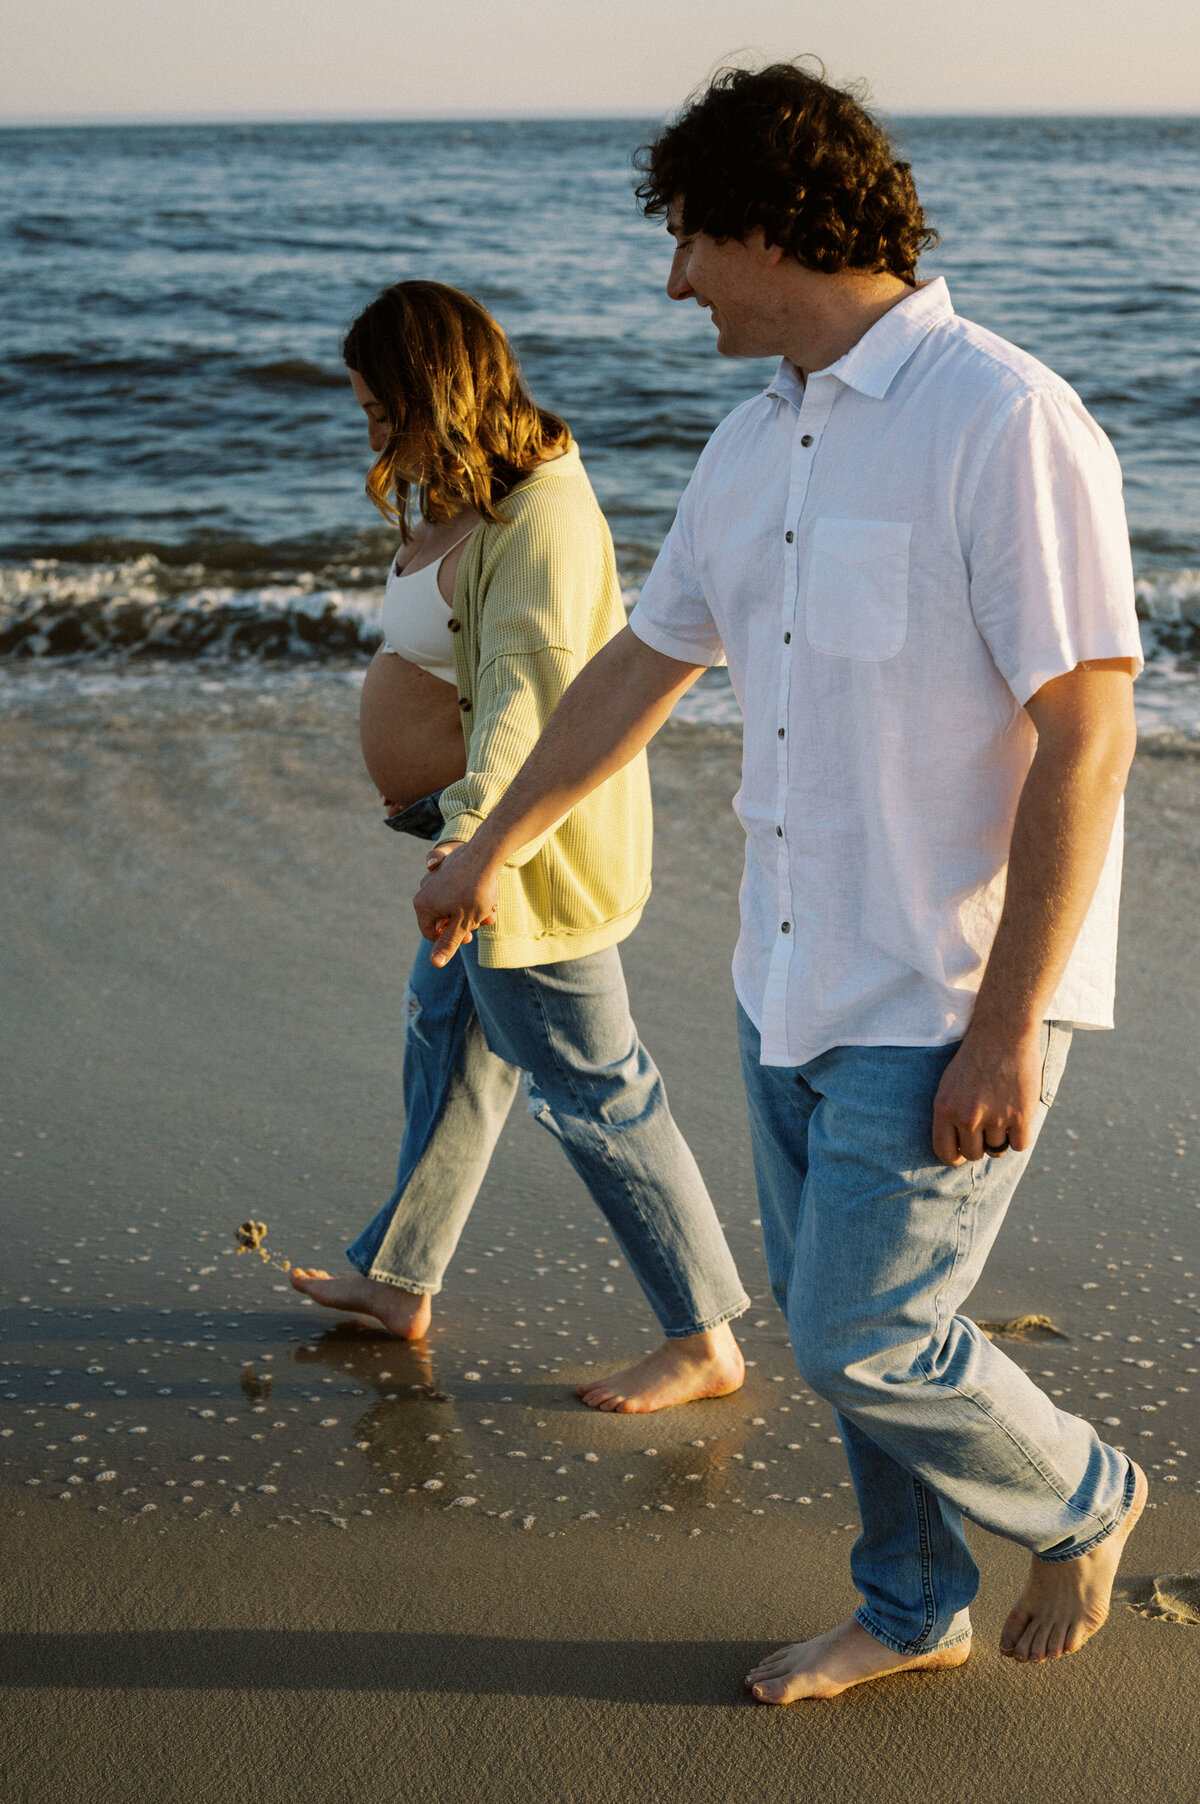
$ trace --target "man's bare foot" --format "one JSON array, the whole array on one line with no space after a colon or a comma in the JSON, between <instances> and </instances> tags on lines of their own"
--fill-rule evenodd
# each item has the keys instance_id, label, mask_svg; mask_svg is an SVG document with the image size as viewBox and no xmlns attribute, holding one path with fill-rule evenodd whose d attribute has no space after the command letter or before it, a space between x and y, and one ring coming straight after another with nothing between
<instances>
[{"instance_id":1,"label":"man's bare foot","mask_svg":"<svg viewBox=\"0 0 1200 1804\"><path fill-rule=\"evenodd\" d=\"M590 1408L617 1413L646 1413L691 1401L728 1395L741 1387L745 1374L744 1360L728 1323L712 1331L668 1340L637 1363L615 1373L577 1386L574 1393Z\"/></svg>"},{"instance_id":2,"label":"man's bare foot","mask_svg":"<svg viewBox=\"0 0 1200 1804\"><path fill-rule=\"evenodd\" d=\"M744 1683L758 1702L781 1705L807 1698L830 1699L851 1687L889 1674L909 1670L936 1670L959 1666L969 1658L971 1647L969 1639L947 1649L914 1656L898 1654L873 1637L852 1618L815 1639L783 1648L765 1659L747 1675Z\"/></svg>"},{"instance_id":3,"label":"man's bare foot","mask_svg":"<svg viewBox=\"0 0 1200 1804\"><path fill-rule=\"evenodd\" d=\"M359 1274L336 1278L322 1270L293 1267L290 1276L293 1287L327 1307L354 1312L372 1317L394 1336L409 1341L422 1340L428 1329L431 1317L430 1295L413 1293Z\"/></svg>"},{"instance_id":4,"label":"man's bare foot","mask_svg":"<svg viewBox=\"0 0 1200 1804\"><path fill-rule=\"evenodd\" d=\"M1119 1526L1089 1552L1069 1561L1049 1562L1032 1557L1029 1580L1021 1597L1005 1622L1000 1641L1000 1653L1023 1663L1038 1663L1075 1652L1102 1626L1108 1616L1112 1589L1123 1550L1144 1509L1149 1487L1144 1472L1134 1463L1135 1491L1131 1507Z\"/></svg>"}]
</instances>

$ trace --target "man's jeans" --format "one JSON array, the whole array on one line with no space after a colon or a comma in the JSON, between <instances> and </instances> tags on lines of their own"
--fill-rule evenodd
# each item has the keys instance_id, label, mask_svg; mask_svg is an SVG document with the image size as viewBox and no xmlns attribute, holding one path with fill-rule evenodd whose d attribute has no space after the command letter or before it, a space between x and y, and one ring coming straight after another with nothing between
<instances>
[{"instance_id":1,"label":"man's jeans","mask_svg":"<svg viewBox=\"0 0 1200 1804\"><path fill-rule=\"evenodd\" d=\"M959 1309L979 1277L1031 1150L950 1168L936 1160L931 1141L933 1103L943 1072L958 1047L838 1047L797 1068L763 1067L758 1031L739 1008L739 1030L768 1271L774 1295L786 1315L799 1373L835 1409L864 1528L851 1553L852 1575L864 1602L855 1617L877 1640L906 1655L951 1646L970 1635L968 1611L979 1577L963 1534L963 1516L1051 1561L1075 1558L1112 1532L1131 1504L1135 1479L1127 1457L1101 1442L1089 1424L1060 1410ZM1072 1030L1053 1023L1047 1029L1039 1130L1065 1066Z\"/></svg>"},{"instance_id":2,"label":"man's jeans","mask_svg":"<svg viewBox=\"0 0 1200 1804\"><path fill-rule=\"evenodd\" d=\"M475 942L463 947L447 967L436 969L421 943L405 1000L404 1096L406 1119L395 1194L346 1253L353 1266L368 1276L420 1294L438 1292L524 1072L529 1111L556 1136L611 1227L667 1337L682 1337L717 1327L749 1306L700 1172L669 1111L662 1081L631 1020L619 954L615 947L585 957L530 968L492 969L481 967Z\"/></svg>"}]
</instances>

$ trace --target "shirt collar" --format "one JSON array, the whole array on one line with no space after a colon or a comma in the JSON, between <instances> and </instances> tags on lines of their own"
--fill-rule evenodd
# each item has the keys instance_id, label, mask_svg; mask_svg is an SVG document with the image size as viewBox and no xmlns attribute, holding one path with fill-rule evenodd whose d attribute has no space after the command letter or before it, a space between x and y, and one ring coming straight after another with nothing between
<instances>
[{"instance_id":1,"label":"shirt collar","mask_svg":"<svg viewBox=\"0 0 1200 1804\"><path fill-rule=\"evenodd\" d=\"M844 384L873 399L883 399L892 381L930 331L953 316L954 311L944 277L939 277L923 285L887 311L842 358L812 376L835 376ZM805 386L794 366L784 358L766 394L801 405Z\"/></svg>"}]
</instances>

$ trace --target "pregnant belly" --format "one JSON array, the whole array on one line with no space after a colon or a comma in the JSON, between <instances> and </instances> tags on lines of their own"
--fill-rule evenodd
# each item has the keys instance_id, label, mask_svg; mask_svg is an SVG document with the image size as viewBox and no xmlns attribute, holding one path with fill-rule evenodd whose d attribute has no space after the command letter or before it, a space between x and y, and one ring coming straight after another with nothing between
<instances>
[{"instance_id":1,"label":"pregnant belly","mask_svg":"<svg viewBox=\"0 0 1200 1804\"><path fill-rule=\"evenodd\" d=\"M466 769L466 749L455 687L396 654L377 651L365 677L360 704L360 736L365 765L380 794L403 807L460 779Z\"/></svg>"}]
</instances>

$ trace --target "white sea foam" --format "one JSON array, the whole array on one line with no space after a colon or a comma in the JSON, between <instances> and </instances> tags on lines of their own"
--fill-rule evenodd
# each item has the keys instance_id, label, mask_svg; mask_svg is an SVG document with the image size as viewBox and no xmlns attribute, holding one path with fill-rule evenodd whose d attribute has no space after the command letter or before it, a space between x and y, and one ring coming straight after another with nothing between
<instances>
[{"instance_id":1,"label":"white sea foam","mask_svg":"<svg viewBox=\"0 0 1200 1804\"><path fill-rule=\"evenodd\" d=\"M383 584L370 581L377 573L347 568L344 587L325 587L314 572L244 588L203 582L203 566L170 567L149 555L119 563L75 565L48 559L0 566L0 661L8 665L53 660L96 664L97 660L163 657L221 662L309 662L369 656L380 641L379 615Z\"/></svg>"},{"instance_id":2,"label":"white sea foam","mask_svg":"<svg viewBox=\"0 0 1200 1804\"><path fill-rule=\"evenodd\" d=\"M0 708L67 686L86 696L132 696L180 681L181 667L191 669L203 694L252 689L265 693L317 680L361 684L367 660L380 641L381 584L376 571L348 566L343 587L325 586L314 572L249 588L205 583L203 566L169 567L150 554L122 562L73 565L49 559L0 566ZM1200 735L1200 569L1150 571L1137 579L1136 590L1146 667L1135 691L1139 733ZM725 670L707 671L675 708L676 720L708 726L740 726L741 713ZM636 605L640 589L628 584L621 593L628 612Z\"/></svg>"}]
</instances>

